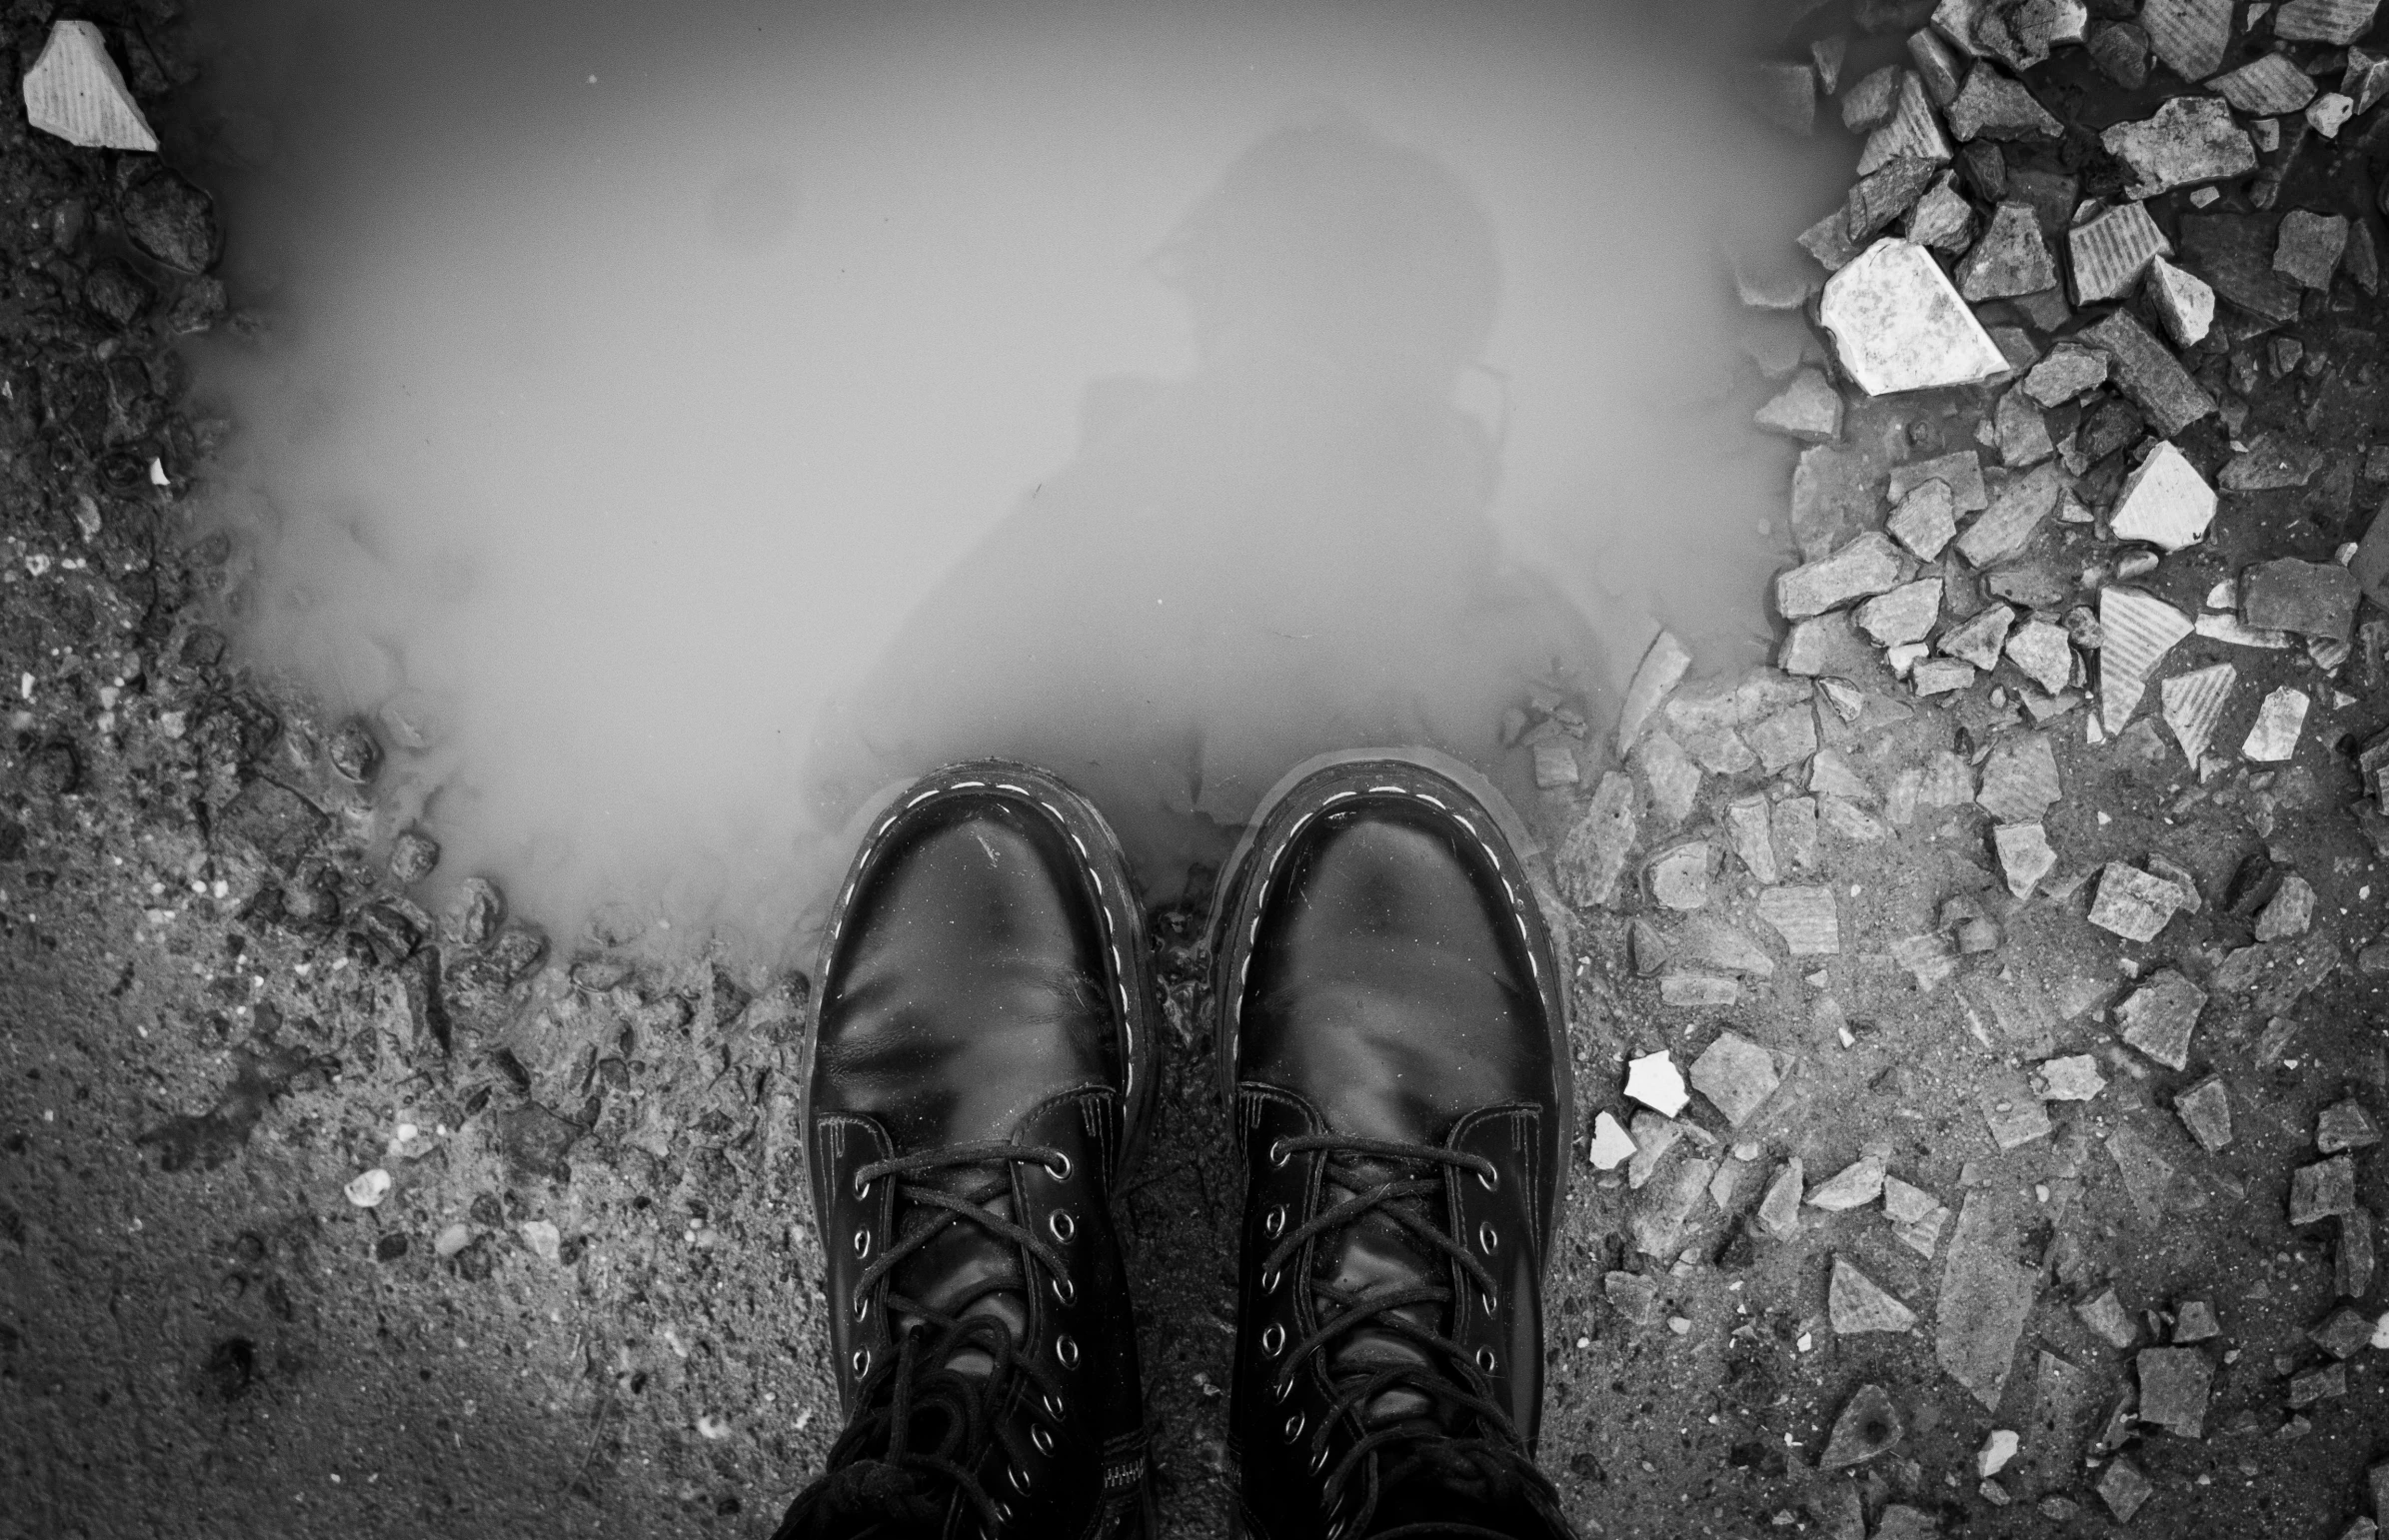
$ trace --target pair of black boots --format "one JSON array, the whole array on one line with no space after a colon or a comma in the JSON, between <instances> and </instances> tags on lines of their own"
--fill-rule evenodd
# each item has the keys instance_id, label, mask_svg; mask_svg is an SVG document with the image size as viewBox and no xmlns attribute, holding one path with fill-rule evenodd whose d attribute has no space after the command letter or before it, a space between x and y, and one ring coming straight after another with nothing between
<instances>
[{"instance_id":1,"label":"pair of black boots","mask_svg":"<svg viewBox=\"0 0 2389 1540\"><path fill-rule=\"evenodd\" d=\"M1514 815L1489 787L1459 767L1408 753L1330 757L1301 767L1270 794L1222 880L1211 933L1216 1037L1244 1177L1230 1448L1241 1469L1236 1524L1270 1540L1462 1535L1555 1540L1568 1534L1552 1489L1532 1463L1541 1391L1540 1277L1556 1218L1572 1124L1562 973L1518 854ZM779 1532L793 1537L1129 1537L1156 1533L1130 1292L1108 1206L1152 1125L1160 1016L1141 915L1118 844L1096 807L1053 776L1016 764L954 766L915 784L872 820L832 913L809 1040L804 1123L846 1429Z\"/></svg>"}]
</instances>

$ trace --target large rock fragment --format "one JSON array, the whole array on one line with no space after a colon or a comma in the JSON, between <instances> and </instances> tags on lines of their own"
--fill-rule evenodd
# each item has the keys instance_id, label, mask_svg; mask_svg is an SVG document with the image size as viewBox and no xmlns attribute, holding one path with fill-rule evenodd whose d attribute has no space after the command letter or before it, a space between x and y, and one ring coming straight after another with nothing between
<instances>
[{"instance_id":1,"label":"large rock fragment","mask_svg":"<svg viewBox=\"0 0 2389 1540\"><path fill-rule=\"evenodd\" d=\"M1563 897L1580 906L1607 906L1615 902L1620 879L1637 834L1638 793L1631 775L1621 771L1606 772L1580 818L1563 841L1554 866Z\"/></svg>"},{"instance_id":2,"label":"large rock fragment","mask_svg":"<svg viewBox=\"0 0 2389 1540\"><path fill-rule=\"evenodd\" d=\"M2284 763L2294 758L2311 700L2306 694L2292 687L2282 686L2269 693L2260 706L2257 718L2242 746L2242 756L2259 763Z\"/></svg>"},{"instance_id":3,"label":"large rock fragment","mask_svg":"<svg viewBox=\"0 0 2389 1540\"><path fill-rule=\"evenodd\" d=\"M2201 538L2213 520L2218 506L2217 495L2183 454L2170 442L2160 442L2124 482L2111 523L2116 539L2142 541L2168 552L2181 550Z\"/></svg>"},{"instance_id":4,"label":"large rock fragment","mask_svg":"<svg viewBox=\"0 0 2389 1540\"><path fill-rule=\"evenodd\" d=\"M2204 341L2212 327L2215 310L2215 290L2203 280L2160 257L2151 258L2147 272L2146 291L2173 345L2186 350Z\"/></svg>"},{"instance_id":5,"label":"large rock fragment","mask_svg":"<svg viewBox=\"0 0 2389 1540\"><path fill-rule=\"evenodd\" d=\"M2013 1260L2012 1217L1995 1195L1979 1189L1965 1197L1951 1239L1941 1287L1936 1328L1936 1356L1941 1365L1989 1410L1997 1410L2024 1326L2031 1313L2039 1287L2039 1271Z\"/></svg>"},{"instance_id":6,"label":"large rock fragment","mask_svg":"<svg viewBox=\"0 0 2389 1540\"><path fill-rule=\"evenodd\" d=\"M1690 1084L1724 1114L1729 1125L1739 1125L1760 1107L1781 1081L1772 1056L1764 1047L1729 1030L1720 1034L1692 1063Z\"/></svg>"},{"instance_id":7,"label":"large rock fragment","mask_svg":"<svg viewBox=\"0 0 2389 1540\"><path fill-rule=\"evenodd\" d=\"M2022 552L2043 521L2056 510L2066 486L2062 471L2053 463L2044 463L2021 477L2012 478L2001 488L1985 511L1956 539L1956 549L1972 567L1980 569L1998 564Z\"/></svg>"},{"instance_id":8,"label":"large rock fragment","mask_svg":"<svg viewBox=\"0 0 2389 1540\"><path fill-rule=\"evenodd\" d=\"M2115 1013L2125 1042L2156 1061L2178 1071L2186 1067L2191 1036L2208 995L2174 968L2156 973L2117 1008Z\"/></svg>"},{"instance_id":9,"label":"large rock fragment","mask_svg":"<svg viewBox=\"0 0 2389 1540\"><path fill-rule=\"evenodd\" d=\"M2303 1226L2330 1217L2353 1213L2357 1207L2355 1168L2351 1156L2343 1154L2301 1167L2293 1173L2289 1205L2289 1221L2294 1226Z\"/></svg>"},{"instance_id":10,"label":"large rock fragment","mask_svg":"<svg viewBox=\"0 0 2389 1540\"><path fill-rule=\"evenodd\" d=\"M2373 27L2380 0L2286 0L2273 14L2273 35L2282 40L2318 42L2344 46L2357 40Z\"/></svg>"},{"instance_id":11,"label":"large rock fragment","mask_svg":"<svg viewBox=\"0 0 2389 1540\"><path fill-rule=\"evenodd\" d=\"M1871 1460L1898 1444L1906 1429L1898 1409L1880 1385L1870 1383L1859 1387L1836 1419L1819 1462L1819 1469L1836 1470Z\"/></svg>"},{"instance_id":12,"label":"large rock fragment","mask_svg":"<svg viewBox=\"0 0 2389 1540\"><path fill-rule=\"evenodd\" d=\"M2193 379L2169 351L2127 311L2119 310L2083 333L2084 339L2105 349L2114 360L2113 374L2121 390L2144 412L2151 427L2162 437L2171 438L2217 409L2214 401Z\"/></svg>"},{"instance_id":13,"label":"large rock fragment","mask_svg":"<svg viewBox=\"0 0 2389 1540\"><path fill-rule=\"evenodd\" d=\"M2305 289L2327 290L2346 250L2350 226L2346 216L2317 214L2306 210L2290 210L2283 218L2272 266L2278 272Z\"/></svg>"},{"instance_id":14,"label":"large rock fragment","mask_svg":"<svg viewBox=\"0 0 2389 1540\"><path fill-rule=\"evenodd\" d=\"M2062 794L2053 747L2047 734L2033 733L2002 740L1992 751L1984 766L1977 801L2001 823L2028 823L2036 821Z\"/></svg>"},{"instance_id":15,"label":"large rock fragment","mask_svg":"<svg viewBox=\"0 0 2389 1540\"><path fill-rule=\"evenodd\" d=\"M157 161L142 161L118 172L117 212L135 245L165 265L187 274L201 274L214 266L221 252L222 232L210 197Z\"/></svg>"},{"instance_id":16,"label":"large rock fragment","mask_svg":"<svg viewBox=\"0 0 2389 1540\"><path fill-rule=\"evenodd\" d=\"M1885 535L1870 530L1827 557L1784 572L1775 579L1778 610L1787 619L1796 620L1814 616L1854 600L1886 592L1899 584L1905 572L1900 552Z\"/></svg>"},{"instance_id":17,"label":"large rock fragment","mask_svg":"<svg viewBox=\"0 0 2389 1540\"><path fill-rule=\"evenodd\" d=\"M2151 1347L2140 1350L2135 1361L2140 1389L2139 1418L2185 1438L2201 1438L2213 1371L2210 1361L2196 1348Z\"/></svg>"},{"instance_id":18,"label":"large rock fragment","mask_svg":"<svg viewBox=\"0 0 2389 1540\"><path fill-rule=\"evenodd\" d=\"M86 20L56 21L43 50L21 82L27 118L32 127L82 147L154 152L160 144L109 54L98 26Z\"/></svg>"},{"instance_id":19,"label":"large rock fragment","mask_svg":"<svg viewBox=\"0 0 2389 1540\"><path fill-rule=\"evenodd\" d=\"M2212 214L2183 216L2178 227L2185 264L2225 300L2257 317L2284 324L2297 320L2301 306L2301 291L2298 285L2272 267L2277 246L2275 222L2263 215Z\"/></svg>"},{"instance_id":20,"label":"large rock fragment","mask_svg":"<svg viewBox=\"0 0 2389 1540\"><path fill-rule=\"evenodd\" d=\"M2257 155L2250 137L2235 124L2229 104L2217 98L2184 97L2169 98L2149 119L2117 124L2105 130L2100 140L2109 153L2123 161L2133 176L2124 196L2136 201L2175 189L2237 177L2257 169Z\"/></svg>"},{"instance_id":21,"label":"large rock fragment","mask_svg":"<svg viewBox=\"0 0 2389 1540\"><path fill-rule=\"evenodd\" d=\"M1834 341L1844 370L1870 396L1976 383L2008 372L2008 362L1924 247L1886 237L1835 273L1826 284L1820 305L1820 322Z\"/></svg>"},{"instance_id":22,"label":"large rock fragment","mask_svg":"<svg viewBox=\"0 0 2389 1540\"><path fill-rule=\"evenodd\" d=\"M2031 205L2009 201L1998 206L1986 232L1958 265L1955 274L1960 295L1969 302L2033 294L2053 288L2057 282L2056 266Z\"/></svg>"},{"instance_id":23,"label":"large rock fragment","mask_svg":"<svg viewBox=\"0 0 2389 1540\"><path fill-rule=\"evenodd\" d=\"M2333 563L2313 563L2283 557L2251 567L2242 577L2240 616L2245 624L2262 629L2286 631L2332 641L2349 642L2361 588L2352 571Z\"/></svg>"},{"instance_id":24,"label":"large rock fragment","mask_svg":"<svg viewBox=\"0 0 2389 1540\"><path fill-rule=\"evenodd\" d=\"M2194 896L2186 893L2177 884L2132 867L2120 861L2112 861L2102 868L2089 916L2091 923L2127 939L2143 942L2152 941L2178 911L2196 906Z\"/></svg>"},{"instance_id":25,"label":"large rock fragment","mask_svg":"<svg viewBox=\"0 0 2389 1540\"><path fill-rule=\"evenodd\" d=\"M2049 114L2023 85L1986 65L1977 65L1969 74L1960 94L1948 109L1949 130L1960 142L1977 139L2010 140L2029 138L2055 139L2062 135L2062 126Z\"/></svg>"}]
</instances>

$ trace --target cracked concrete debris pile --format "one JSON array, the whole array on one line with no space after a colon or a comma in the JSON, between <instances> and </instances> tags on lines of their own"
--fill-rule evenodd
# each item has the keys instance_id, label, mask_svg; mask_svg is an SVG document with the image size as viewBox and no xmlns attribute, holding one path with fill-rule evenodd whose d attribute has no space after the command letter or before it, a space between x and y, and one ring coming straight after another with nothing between
<instances>
[{"instance_id":1,"label":"cracked concrete debris pile","mask_svg":"<svg viewBox=\"0 0 2389 1540\"><path fill-rule=\"evenodd\" d=\"M1754 422L1794 445L1773 667L1720 676L1662 630L1631 679L1609 770L1554 851L1555 885L1579 910L1586 990L1620 1039L1593 1160L1629 1240L1608 1274L1611 1297L1674 1298L1686 1323L1716 1278L1729 1353L1789 1343L1795 1364L1831 1338L1906 1345L1942 1379L1823 1366L1772 1464L1813 1470L1809 1511L1828 1533L1956 1533L2015 1503L2058 1525L2100 1508L2119 1523L2188 1525L2210 1480L2258 1475L2243 1449L2381 1415L2376 1233L2389 1186L2374 1164L2389 1071L2376 995L2389 966L2380 913L2389 825L2389 451L2374 166L2389 159L2389 57L2368 49L2370 2L1944 0L1858 6L1831 77L1804 64L1802 133L1850 129L1858 156L1848 194L1784 253L1737 252L1735 279L1755 312L1807 296L1804 363L1772 372ZM2197 1299L2155 1255L2186 1234L2214 1278ZM1827 1477L1898 1452L1905 1470L1859 1500ZM2270 1129L2307 1097L2303 1159ZM2320 1286L2291 1290L2279 1274L2296 1257ZM1920 1421L1964 1434L1917 1452ZM1980 1461L1960 1504L1953 1454ZM2273 1259L2237 1268L2249 1234Z\"/></svg>"}]
</instances>

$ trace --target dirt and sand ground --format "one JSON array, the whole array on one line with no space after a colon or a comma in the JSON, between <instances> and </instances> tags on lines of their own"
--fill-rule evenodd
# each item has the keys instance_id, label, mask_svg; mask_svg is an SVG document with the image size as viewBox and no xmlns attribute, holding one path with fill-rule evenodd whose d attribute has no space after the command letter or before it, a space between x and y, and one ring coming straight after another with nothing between
<instances>
[{"instance_id":1,"label":"dirt and sand ground","mask_svg":"<svg viewBox=\"0 0 2389 1540\"><path fill-rule=\"evenodd\" d=\"M2381 828L2353 757L2389 720L2389 626L2368 606L2340 648L2188 638L2160 671L2237 667L2203 777L2147 702L2123 733L2097 732L2099 665L2051 694L2007 666L1923 698L1864 647L1839 658L1831 693L1777 672L1686 681L1619 762L1557 702L1520 703L1521 755L1542 743L1552 883L1572 908L1583 1107L1634 1127L1632 1164L1577 1168L1549 1279L1545 1460L1587 1535L2094 1534L2317 1536L2362 1532L2389 1432L2370 1244L2385 1189ZM0 1531L13 1536L766 1533L835 1433L788 1078L807 985L720 957L657 964L482 906L436 917L411 902L371 790L382 746L224 661L242 597L239 553L189 520L215 433L185 403L177 337L238 321L241 301L203 276L219 239L204 197L153 158L76 149L30 131L14 99L0 121ZM2289 556L2331 565L2382 501L2380 312L2354 260L2274 321L2232 303L2188 364L2223 409L2174 436L2210 483L2268 430L2293 466L2269 489L2227 493L2210 536L2135 580L2188 618L2249 565ZM1135 1261L1165 1503L1184 1534L1220 1529L1234 1191L1208 1065L1195 915L1170 910L1156 924L1175 1032L1157 1154L1120 1209ZM1995 385L1850 406L1814 464L1842 536L1881 524L1893 465L1974 448L2002 484ZM2048 521L1990 574L1942 557L1950 629L2000 595L2055 623L2116 577L2109 515L2140 428L2068 476L2091 522ZM2064 132L2003 145L2004 161L2112 199L2122 179L2096 132L2184 89L2161 69L2129 91L2071 47L2024 75ZM2220 213L2339 212L2376 237L2377 110L2324 141L2293 125L2274 202L2228 180ZM192 69L168 6L96 8L140 98L166 104ZM2187 906L2132 942L2090 916L2123 861ZM1670 1121L1623 1098L1626 1060L1666 1049L1702 1093ZM2284 686L2311 702L2291 758L2255 764L2240 752L2262 700ZM1842 76L1898 59L1920 8L1866 4ZM2038 822L2055 862L2016 891L1991 829ZM2106 385L2046 416L2063 465L2120 393ZM0 21L18 69L39 50L53 7L21 0ZM2005 312L1984 313L2038 354L2088 317ZM2348 51L2299 41L2291 57L2332 86ZM2168 969L2205 998L2167 1037ZM1976 1454L2002 1428L2019 1452L1987 1483ZM1783 52L1853 31L1825 10ZM2239 20L2232 60L2273 46Z\"/></svg>"}]
</instances>

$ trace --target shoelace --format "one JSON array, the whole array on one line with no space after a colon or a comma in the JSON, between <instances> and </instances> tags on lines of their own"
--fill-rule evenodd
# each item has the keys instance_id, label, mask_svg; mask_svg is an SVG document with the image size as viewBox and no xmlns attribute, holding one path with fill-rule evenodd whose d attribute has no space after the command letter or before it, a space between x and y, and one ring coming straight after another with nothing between
<instances>
[{"instance_id":1,"label":"shoelace","mask_svg":"<svg viewBox=\"0 0 2389 1540\"><path fill-rule=\"evenodd\" d=\"M897 1179L897 1209L935 1209L936 1216L890 1246L856 1279L855 1300L913 1320L899 1335L895 1354L870 1368L858 1385L858 1413L831 1449L826 1474L794 1501L775 1540L865 1540L872 1536L914 1535L939 1523L955 1494L977 1511L987 1534L998 1532L1011 1517L1008 1506L988 1491L976 1476L994 1434L993 1414L1014 1374L1030 1380L1051 1413L1062 1406L1062 1386L1019 1347L1002 1318L967 1313L976 1300L1036 1282L989 1277L938 1311L887 1286L899 1265L957 1224L970 1224L1017 1245L1048 1273L1065 1304L1076 1294L1063 1256L1031 1229L982 1205L1007 1190L1010 1165L1034 1163L1067 1173L1070 1157L1061 1149L990 1141L952 1146L864 1165L853 1176L859 1193L881 1179ZM990 1166L986 1181L959 1192L918 1181L932 1172ZM984 1375L957 1370L954 1361L968 1353L984 1354L992 1365Z\"/></svg>"},{"instance_id":2,"label":"shoelace","mask_svg":"<svg viewBox=\"0 0 2389 1540\"><path fill-rule=\"evenodd\" d=\"M1310 1356L1367 1325L1391 1332L1420 1347L1427 1360L1349 1373L1336 1382L1336 1398L1306 1442L1314 1467L1324 1456L1329 1434L1345 1413L1392 1391L1410 1391L1426 1399L1432 1412L1367 1429L1324 1476L1320 1501L1329 1513L1339 1507L1346 1486L1368 1457L1397 1444L1409 1447L1380 1471L1379 1493L1417 1476L1476 1489L1488 1504L1557 1496L1528 1458L1508 1411L1493 1398L1490 1376L1460 1343L1395 1313L1416 1304L1447 1308L1455 1299L1451 1287L1429 1281L1403 1287L1345 1288L1315 1277L1304 1281L1323 1306L1321 1323L1289 1351L1278 1383L1289 1384ZM1330 1176L1352 1193L1287 1231L1261 1261L1263 1277L1278 1274L1306 1243L1376 1213L1386 1217L1433 1253L1451 1260L1487 1300L1497 1296L1498 1281L1458 1238L1428 1218L1445 1196L1439 1167L1462 1168L1489 1182L1499 1175L1491 1161L1479 1156L1423 1144L1325 1134L1285 1136L1272 1144L1271 1159L1309 1150L1325 1154ZM1374 1514L1373 1495L1329 1530L1335 1536L1364 1534ZM1398 1174L1373 1183L1353 1171L1361 1160L1392 1164ZM1473 1424L1470 1435L1452 1431Z\"/></svg>"}]
</instances>

